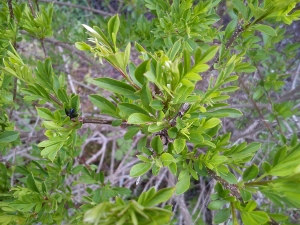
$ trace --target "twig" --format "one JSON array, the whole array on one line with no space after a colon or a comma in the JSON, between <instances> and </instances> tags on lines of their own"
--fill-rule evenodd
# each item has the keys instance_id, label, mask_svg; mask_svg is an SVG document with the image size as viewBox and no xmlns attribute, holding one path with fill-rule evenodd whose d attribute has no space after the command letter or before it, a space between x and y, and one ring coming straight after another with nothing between
<instances>
[{"instance_id":1,"label":"twig","mask_svg":"<svg viewBox=\"0 0 300 225\"><path fill-rule=\"evenodd\" d=\"M255 102L250 95L250 93L248 89L244 83L243 79L241 77L239 78L241 85L242 83L243 88L245 91L248 97L254 106L257 112L258 112L262 122L264 123L266 127L269 131L273 138L274 138L274 135L270 127L267 122L266 122L262 113L259 108L256 104ZM276 141L278 140L274 139L276 143L278 142Z\"/></svg>"},{"instance_id":2,"label":"twig","mask_svg":"<svg viewBox=\"0 0 300 225\"><path fill-rule=\"evenodd\" d=\"M60 106L63 107L63 103L62 103L54 96L50 94L49 93L50 98Z\"/></svg>"},{"instance_id":3,"label":"twig","mask_svg":"<svg viewBox=\"0 0 300 225\"><path fill-rule=\"evenodd\" d=\"M222 178L217 175L214 171L207 168L208 175L218 182L220 182L224 188L229 190L232 196L236 197L236 199L241 201L242 199L241 194L240 196L240 192L237 185L233 184L230 184Z\"/></svg>"},{"instance_id":4,"label":"twig","mask_svg":"<svg viewBox=\"0 0 300 225\"><path fill-rule=\"evenodd\" d=\"M281 125L279 121L279 119L276 113L274 113L274 106L272 100L269 95L268 91L265 89L264 85L262 85L263 91L264 89L265 95L266 95L272 110L273 114L274 115L278 125L279 131L281 134L282 135L284 136ZM260 78L262 83L264 84L264 80L263 76L260 71L258 66L254 64L257 69L257 74L258 74Z\"/></svg>"},{"instance_id":5,"label":"twig","mask_svg":"<svg viewBox=\"0 0 300 225\"><path fill-rule=\"evenodd\" d=\"M83 123L84 124L90 123L97 124L104 124L111 125L113 121L114 120L107 120L92 118L88 118L80 117L79 116L78 121ZM127 122L122 122L122 126L125 125L125 126L128 125Z\"/></svg>"},{"instance_id":6,"label":"twig","mask_svg":"<svg viewBox=\"0 0 300 225\"><path fill-rule=\"evenodd\" d=\"M47 53L44 43L44 39L40 39L42 47L44 54L45 58L47 58Z\"/></svg>"},{"instance_id":7,"label":"twig","mask_svg":"<svg viewBox=\"0 0 300 225\"><path fill-rule=\"evenodd\" d=\"M33 17L35 18L36 16L33 6L31 0L28 0L28 4L31 11Z\"/></svg>"},{"instance_id":8,"label":"twig","mask_svg":"<svg viewBox=\"0 0 300 225\"><path fill-rule=\"evenodd\" d=\"M77 8L92 12L96 14L98 14L104 16L113 16L113 14L100 10L93 9L88 7L72 4L73 3L62 2L47 0L39 0L39 2L43 2L56 4L59 5L66 6L74 8Z\"/></svg>"}]
</instances>

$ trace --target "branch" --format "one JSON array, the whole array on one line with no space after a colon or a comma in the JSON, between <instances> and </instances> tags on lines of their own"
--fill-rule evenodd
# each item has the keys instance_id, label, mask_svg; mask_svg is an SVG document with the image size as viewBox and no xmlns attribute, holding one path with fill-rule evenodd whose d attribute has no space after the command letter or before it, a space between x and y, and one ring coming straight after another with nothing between
<instances>
[{"instance_id":1,"label":"branch","mask_svg":"<svg viewBox=\"0 0 300 225\"><path fill-rule=\"evenodd\" d=\"M98 119L92 118L78 117L78 121L83 123L84 124L90 123L97 124L101 124L112 125L112 122L115 120L112 120ZM130 125L126 122L122 122L121 125L123 127L129 126Z\"/></svg>"},{"instance_id":2,"label":"branch","mask_svg":"<svg viewBox=\"0 0 300 225\"><path fill-rule=\"evenodd\" d=\"M10 19L13 20L14 20L14 14L12 4L12 0L9 0L7 1L10 14Z\"/></svg>"},{"instance_id":3,"label":"branch","mask_svg":"<svg viewBox=\"0 0 300 225\"><path fill-rule=\"evenodd\" d=\"M77 8L92 12L93 13L98 14L104 16L113 16L113 14L100 10L93 9L88 7L77 5L70 3L62 2L47 0L38 0L39 2L43 2L56 4L58 5L67 6L73 8Z\"/></svg>"},{"instance_id":4,"label":"branch","mask_svg":"<svg viewBox=\"0 0 300 225\"><path fill-rule=\"evenodd\" d=\"M216 180L216 181L221 183L224 188L229 190L232 196L236 197L237 200L242 201L242 196L241 198L240 192L237 185L233 184L230 184L222 178L217 175L214 171L207 168L206 167L209 176Z\"/></svg>"}]
</instances>

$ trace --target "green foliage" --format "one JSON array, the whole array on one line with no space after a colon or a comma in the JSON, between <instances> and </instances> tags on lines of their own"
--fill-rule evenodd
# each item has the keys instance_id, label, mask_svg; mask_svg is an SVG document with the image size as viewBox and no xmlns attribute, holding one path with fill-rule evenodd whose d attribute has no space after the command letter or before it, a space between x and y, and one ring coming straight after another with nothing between
<instances>
[{"instance_id":1,"label":"green foliage","mask_svg":"<svg viewBox=\"0 0 300 225\"><path fill-rule=\"evenodd\" d=\"M299 1L250 1L246 4L240 0L232 1L228 10L233 20L223 29L215 24L221 19L216 13L221 1L180 1L146 0L145 5L156 18L148 21L144 15L139 17L136 27L130 28L136 35L135 51L129 41L124 49L118 41L118 36L122 36L124 21L117 15L110 17L104 26L83 25L89 37L86 44L81 36L75 45L78 50L93 54L101 63L108 62L123 78L97 77L92 81L100 90L88 96L91 103L110 119L104 120L86 118L80 113L82 102L78 94L70 94L64 75L56 72L53 62L56 56L46 57L30 66L30 60L18 53L17 44L20 35L25 32L40 41L44 50L44 40L53 34L52 18L54 7L52 3L36 11L27 3L8 5L1 0L1 55L2 59L0 79L1 91L12 91L14 87L21 90L22 98L31 105L35 105L36 113L42 121L45 139L32 144L32 158L28 161L0 163L0 224L61 224L67 221L72 224L169 224L172 216L171 206L161 207L174 195L181 195L191 191L195 182L207 176L217 181L208 208L217 211L213 219L216 224L231 220L232 224L264 224L287 220L286 216L273 211L256 200L257 192L261 193L277 207L300 208L299 183L300 168L299 164L300 148L296 134L291 137L285 136L283 126L297 113L292 102L272 102L270 93L282 92L288 75L261 70L261 66L274 68L273 58L283 59L274 46L284 38L284 31L278 27L278 23L290 24L300 16L299 10L293 10ZM157 175L162 171L169 171L174 178L174 186L156 190L158 186L142 192L136 199L128 188L112 186L105 173L91 162L97 158L96 153L88 164L82 161L81 149L83 137L79 131L84 123L92 123L126 127L125 140L135 139L137 135L142 135L137 145L139 163L131 166L129 176L138 178ZM231 142L232 133L222 129L225 119L232 118L237 119L244 114L239 110L231 107L228 100L240 87L244 90L272 137L271 146L277 152L259 163L255 158L261 151L265 151L266 145L261 143L266 132L261 132L261 140ZM16 90L10 97L0 96L0 126L0 150L4 155L20 143L19 134L14 128L10 113L17 107L14 102L16 97ZM294 58L300 43L286 46L286 58ZM262 113L255 102L259 100L269 103L271 112ZM249 87L244 83L245 74L256 74L260 79L253 80L249 78L247 82L255 82ZM80 199L74 199L75 185L84 186ZM265 122L264 113L269 118L269 122L276 121L274 130ZM77 176L77 180L71 184L67 179L72 176ZM133 54L138 54L139 61L133 59ZM287 68L282 65L284 73Z\"/></svg>"}]
</instances>

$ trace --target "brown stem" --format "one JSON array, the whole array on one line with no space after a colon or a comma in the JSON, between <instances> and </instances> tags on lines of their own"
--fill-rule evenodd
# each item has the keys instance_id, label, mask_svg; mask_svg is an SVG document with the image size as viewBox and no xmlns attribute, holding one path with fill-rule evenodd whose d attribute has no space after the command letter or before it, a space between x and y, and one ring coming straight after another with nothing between
<instances>
[{"instance_id":1,"label":"brown stem","mask_svg":"<svg viewBox=\"0 0 300 225\"><path fill-rule=\"evenodd\" d=\"M238 186L234 184L230 184L222 178L217 175L214 171L207 168L208 175L214 179L218 182L220 182L224 188L229 190L232 196L236 197L237 200L242 200L242 198L239 191Z\"/></svg>"},{"instance_id":2,"label":"brown stem","mask_svg":"<svg viewBox=\"0 0 300 225\"><path fill-rule=\"evenodd\" d=\"M79 117L78 120L78 121L83 123L84 124L90 123L95 124L102 124L111 125L113 121L113 120L98 119L92 118ZM123 127L126 126L124 127L128 126L127 122L122 122L121 126Z\"/></svg>"},{"instance_id":3,"label":"brown stem","mask_svg":"<svg viewBox=\"0 0 300 225\"><path fill-rule=\"evenodd\" d=\"M14 20L14 14L12 4L12 0L7 0L9 10L10 14L10 19L13 20Z\"/></svg>"},{"instance_id":4,"label":"brown stem","mask_svg":"<svg viewBox=\"0 0 300 225\"><path fill-rule=\"evenodd\" d=\"M28 4L31 11L33 17L35 18L36 16L33 5L32 4L31 0L28 0Z\"/></svg>"},{"instance_id":5,"label":"brown stem","mask_svg":"<svg viewBox=\"0 0 300 225\"><path fill-rule=\"evenodd\" d=\"M41 41L41 43L43 50L45 58L47 58L47 54L44 43L44 39L40 39Z\"/></svg>"}]
</instances>

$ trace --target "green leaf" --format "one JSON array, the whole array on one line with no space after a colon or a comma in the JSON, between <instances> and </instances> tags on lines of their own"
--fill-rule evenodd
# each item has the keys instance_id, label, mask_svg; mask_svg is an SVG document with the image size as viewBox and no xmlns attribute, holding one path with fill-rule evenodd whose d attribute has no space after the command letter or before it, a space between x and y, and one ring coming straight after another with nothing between
<instances>
[{"instance_id":1,"label":"green leaf","mask_svg":"<svg viewBox=\"0 0 300 225\"><path fill-rule=\"evenodd\" d=\"M299 173L299 162L300 152L298 147L297 151L293 152L288 155L279 163L272 168L268 173L269 174L275 176L283 176L292 175L295 173Z\"/></svg>"},{"instance_id":2,"label":"green leaf","mask_svg":"<svg viewBox=\"0 0 300 225\"><path fill-rule=\"evenodd\" d=\"M215 214L213 221L213 223L219 224L224 222L228 220L231 212L231 209L229 208L225 208L220 210Z\"/></svg>"},{"instance_id":3,"label":"green leaf","mask_svg":"<svg viewBox=\"0 0 300 225\"><path fill-rule=\"evenodd\" d=\"M186 139L175 139L174 144L173 142L174 149L178 155L181 151L182 152L186 145Z\"/></svg>"},{"instance_id":4,"label":"green leaf","mask_svg":"<svg viewBox=\"0 0 300 225\"><path fill-rule=\"evenodd\" d=\"M228 204L228 201L224 200L215 200L217 201L213 201L208 204L208 208L212 210L218 210L222 208L227 202Z\"/></svg>"},{"instance_id":5,"label":"green leaf","mask_svg":"<svg viewBox=\"0 0 300 225\"><path fill-rule=\"evenodd\" d=\"M200 59L201 60L197 62L197 65L201 63L203 63L207 62L213 58L216 54L219 48L219 46L211 46L202 56Z\"/></svg>"},{"instance_id":6,"label":"green leaf","mask_svg":"<svg viewBox=\"0 0 300 225\"><path fill-rule=\"evenodd\" d=\"M255 28L254 29L265 33L271 36L277 36L277 32L271 27L266 25L259 24L254 26L251 28Z\"/></svg>"},{"instance_id":7,"label":"green leaf","mask_svg":"<svg viewBox=\"0 0 300 225\"><path fill-rule=\"evenodd\" d=\"M165 202L171 198L174 192L175 188L165 188L158 191L153 195L149 198L147 198L141 203L139 203L145 207L152 207L163 202Z\"/></svg>"},{"instance_id":8,"label":"green leaf","mask_svg":"<svg viewBox=\"0 0 300 225\"><path fill-rule=\"evenodd\" d=\"M254 164L250 166L244 171L243 175L243 179L244 181L248 181L253 179L258 175L259 171L258 167Z\"/></svg>"},{"instance_id":9,"label":"green leaf","mask_svg":"<svg viewBox=\"0 0 300 225\"><path fill-rule=\"evenodd\" d=\"M140 163L135 165L131 168L130 172L130 176L133 177L138 177L144 174L150 170L152 166L152 164L150 163Z\"/></svg>"},{"instance_id":10,"label":"green leaf","mask_svg":"<svg viewBox=\"0 0 300 225\"><path fill-rule=\"evenodd\" d=\"M156 135L158 136L156 136L152 139L150 144L154 151L158 153L156 154L161 154L163 151L163 146L162 141L160 137L161 136Z\"/></svg>"},{"instance_id":11,"label":"green leaf","mask_svg":"<svg viewBox=\"0 0 300 225\"><path fill-rule=\"evenodd\" d=\"M108 22L108 33L114 45L115 49L115 51L117 50L116 45L116 39L117 33L119 29L120 21L117 13L116 15L110 18Z\"/></svg>"},{"instance_id":12,"label":"green leaf","mask_svg":"<svg viewBox=\"0 0 300 225\"><path fill-rule=\"evenodd\" d=\"M208 120L207 120L202 127L202 129L209 129L214 127L221 123L221 120L216 118L212 118Z\"/></svg>"},{"instance_id":13,"label":"green leaf","mask_svg":"<svg viewBox=\"0 0 300 225\"><path fill-rule=\"evenodd\" d=\"M146 163L150 163L151 161L149 158L142 155L136 155L137 157L138 158L142 161Z\"/></svg>"},{"instance_id":14,"label":"green leaf","mask_svg":"<svg viewBox=\"0 0 300 225\"><path fill-rule=\"evenodd\" d=\"M147 83L145 83L142 88L139 92L141 100L141 101L145 109L150 112L154 115L153 113L155 113L155 112L150 105L150 102L153 100L152 97L150 90L150 89Z\"/></svg>"},{"instance_id":15,"label":"green leaf","mask_svg":"<svg viewBox=\"0 0 300 225\"><path fill-rule=\"evenodd\" d=\"M63 146L63 142L57 142L56 144L50 145L42 150L41 153L41 154L43 157L47 157L49 160L53 161L55 158L58 152L61 148ZM37 146L42 147L40 144L44 142L42 142Z\"/></svg>"},{"instance_id":16,"label":"green leaf","mask_svg":"<svg viewBox=\"0 0 300 225\"><path fill-rule=\"evenodd\" d=\"M19 136L19 133L15 131L3 131L5 132L1 132L0 135L0 143L7 143L15 141Z\"/></svg>"},{"instance_id":17,"label":"green leaf","mask_svg":"<svg viewBox=\"0 0 300 225\"><path fill-rule=\"evenodd\" d=\"M155 121L154 118L151 117L141 113L135 113L133 114L128 117L128 121L126 121L130 124L144 124L151 123Z\"/></svg>"},{"instance_id":18,"label":"green leaf","mask_svg":"<svg viewBox=\"0 0 300 225\"><path fill-rule=\"evenodd\" d=\"M223 117L237 118L243 115L243 113L239 110L231 108L224 108L213 111L210 111L205 113L201 113L201 116L208 116L212 117L212 116L216 118L225 118Z\"/></svg>"},{"instance_id":19,"label":"green leaf","mask_svg":"<svg viewBox=\"0 0 300 225\"><path fill-rule=\"evenodd\" d=\"M112 92L115 93L125 95L134 95L134 94L136 90L130 85L120 81L110 78L97 78L95 79L94 80L94 84L102 88Z\"/></svg>"},{"instance_id":20,"label":"green leaf","mask_svg":"<svg viewBox=\"0 0 300 225\"><path fill-rule=\"evenodd\" d=\"M223 92L233 92L239 89L239 87L235 86L227 86L229 87L225 87L218 90L218 91Z\"/></svg>"},{"instance_id":21,"label":"green leaf","mask_svg":"<svg viewBox=\"0 0 300 225\"><path fill-rule=\"evenodd\" d=\"M33 191L39 193L40 193L37 187L36 182L32 174L30 173L27 177L26 182L27 188L28 188Z\"/></svg>"},{"instance_id":22,"label":"green leaf","mask_svg":"<svg viewBox=\"0 0 300 225\"><path fill-rule=\"evenodd\" d=\"M237 180L235 176L230 172L225 173L221 172L220 171L220 176L226 181L230 184L237 184L238 181Z\"/></svg>"},{"instance_id":23,"label":"green leaf","mask_svg":"<svg viewBox=\"0 0 300 225\"><path fill-rule=\"evenodd\" d=\"M138 132L140 129L139 127L130 127L124 136L124 140L128 140L133 138Z\"/></svg>"},{"instance_id":24,"label":"green leaf","mask_svg":"<svg viewBox=\"0 0 300 225\"><path fill-rule=\"evenodd\" d=\"M164 166L170 166L168 165L175 161L174 157L170 154L168 153L164 153L160 156L162 161L162 162Z\"/></svg>"},{"instance_id":25,"label":"green leaf","mask_svg":"<svg viewBox=\"0 0 300 225\"><path fill-rule=\"evenodd\" d=\"M182 194L189 189L190 185L190 177L188 171L186 170L187 171L182 171L181 174L183 174L181 179L177 182L176 187L176 195L180 195Z\"/></svg>"},{"instance_id":26,"label":"green leaf","mask_svg":"<svg viewBox=\"0 0 300 225\"><path fill-rule=\"evenodd\" d=\"M248 202L251 198L252 197L251 192L248 191L241 188L240 191L242 198L244 201L244 202Z\"/></svg>"},{"instance_id":27,"label":"green leaf","mask_svg":"<svg viewBox=\"0 0 300 225\"><path fill-rule=\"evenodd\" d=\"M157 100L152 100L154 101L151 101L150 105L153 109L157 110L161 110L165 107L163 103L161 101Z\"/></svg>"},{"instance_id":28,"label":"green leaf","mask_svg":"<svg viewBox=\"0 0 300 225\"><path fill-rule=\"evenodd\" d=\"M237 24L237 19L232 20L226 27L225 32L225 39L229 39L232 35L234 31Z\"/></svg>"},{"instance_id":29,"label":"green leaf","mask_svg":"<svg viewBox=\"0 0 300 225\"><path fill-rule=\"evenodd\" d=\"M169 128L167 132L168 132L168 136L173 139L175 139L177 136L178 131L176 127L173 127Z\"/></svg>"},{"instance_id":30,"label":"green leaf","mask_svg":"<svg viewBox=\"0 0 300 225\"><path fill-rule=\"evenodd\" d=\"M91 47L87 44L83 42L77 42L76 41L75 46L78 50L85 51L90 51L91 49Z\"/></svg>"},{"instance_id":31,"label":"green leaf","mask_svg":"<svg viewBox=\"0 0 300 225\"><path fill-rule=\"evenodd\" d=\"M54 118L53 113L47 108L40 107L36 107L37 112L40 117L47 120L53 120Z\"/></svg>"},{"instance_id":32,"label":"green leaf","mask_svg":"<svg viewBox=\"0 0 300 225\"><path fill-rule=\"evenodd\" d=\"M190 75L188 74L196 74L198 73L207 71L209 68L210 67L206 64L200 63L197 64L183 77L188 76Z\"/></svg>"},{"instance_id":33,"label":"green leaf","mask_svg":"<svg viewBox=\"0 0 300 225\"><path fill-rule=\"evenodd\" d=\"M174 60L177 54L181 47L181 41L180 39L176 41L173 46L169 55L169 59L172 61Z\"/></svg>"},{"instance_id":34,"label":"green leaf","mask_svg":"<svg viewBox=\"0 0 300 225\"><path fill-rule=\"evenodd\" d=\"M279 222L287 220L289 217L285 215L279 214L268 213L269 217L270 217L276 221Z\"/></svg>"},{"instance_id":35,"label":"green leaf","mask_svg":"<svg viewBox=\"0 0 300 225\"><path fill-rule=\"evenodd\" d=\"M287 151L287 146L282 146L284 147L279 148L276 153L273 160L273 167L278 164L285 158Z\"/></svg>"},{"instance_id":36,"label":"green leaf","mask_svg":"<svg viewBox=\"0 0 300 225\"><path fill-rule=\"evenodd\" d=\"M127 116L129 116L134 113L139 113L144 114L148 116L150 114L142 108L136 104L126 103L120 103L119 105L118 103L118 108Z\"/></svg>"},{"instance_id":37,"label":"green leaf","mask_svg":"<svg viewBox=\"0 0 300 225\"><path fill-rule=\"evenodd\" d=\"M260 211L255 211L251 212L251 217L256 220L259 224L264 224L270 221L270 219L267 213Z\"/></svg>"},{"instance_id":38,"label":"green leaf","mask_svg":"<svg viewBox=\"0 0 300 225\"><path fill-rule=\"evenodd\" d=\"M144 74L147 70L147 66L149 62L149 60L147 60L145 61L140 64L139 64L134 73L135 80L136 79L139 83L140 85L144 85L146 80L145 76L144 75Z\"/></svg>"},{"instance_id":39,"label":"green leaf","mask_svg":"<svg viewBox=\"0 0 300 225\"><path fill-rule=\"evenodd\" d=\"M112 116L116 116L116 106L108 100L105 98L99 95L93 94L94 95L89 95L89 98L92 103L97 107L98 107L103 114L111 115Z\"/></svg>"},{"instance_id":40,"label":"green leaf","mask_svg":"<svg viewBox=\"0 0 300 225\"><path fill-rule=\"evenodd\" d=\"M175 162L171 162L173 163L170 163L168 167L172 174L176 175L177 173L177 164Z\"/></svg>"}]
</instances>

